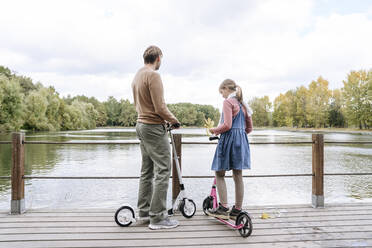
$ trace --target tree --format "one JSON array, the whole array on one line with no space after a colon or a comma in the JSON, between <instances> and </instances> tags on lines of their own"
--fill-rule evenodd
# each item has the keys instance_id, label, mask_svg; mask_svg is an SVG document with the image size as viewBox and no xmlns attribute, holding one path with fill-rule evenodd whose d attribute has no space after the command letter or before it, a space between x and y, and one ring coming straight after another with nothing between
<instances>
[{"instance_id":1,"label":"tree","mask_svg":"<svg viewBox=\"0 0 372 248\"><path fill-rule=\"evenodd\" d=\"M98 116L96 120L96 126L100 126L98 127L104 126L106 125L108 117L106 112L105 105L97 100L95 97L90 97L88 100L89 103L93 104L93 105L95 109L98 113Z\"/></svg>"},{"instance_id":2,"label":"tree","mask_svg":"<svg viewBox=\"0 0 372 248\"><path fill-rule=\"evenodd\" d=\"M81 123L82 123L79 109L78 109L74 106L66 104L67 105L63 105L63 109L64 111L60 114L62 114L62 118L61 129L64 130L71 130L80 129L82 125Z\"/></svg>"},{"instance_id":3,"label":"tree","mask_svg":"<svg viewBox=\"0 0 372 248\"><path fill-rule=\"evenodd\" d=\"M112 126L118 126L119 124L120 111L121 107L120 103L112 96L110 96L106 102L104 102L105 109L107 114L107 125Z\"/></svg>"},{"instance_id":4,"label":"tree","mask_svg":"<svg viewBox=\"0 0 372 248\"><path fill-rule=\"evenodd\" d=\"M58 94L53 87L46 88L42 87L37 90L31 91L26 97L24 101L26 106L24 128L33 130L46 131L51 131L60 130L61 126L61 115L60 110L61 100Z\"/></svg>"},{"instance_id":5,"label":"tree","mask_svg":"<svg viewBox=\"0 0 372 248\"><path fill-rule=\"evenodd\" d=\"M17 76L19 83L22 89L22 92L26 97L31 91L36 90L39 88L41 88L40 85L42 86L40 83L39 87L33 84L32 79L28 77L21 76Z\"/></svg>"},{"instance_id":6,"label":"tree","mask_svg":"<svg viewBox=\"0 0 372 248\"><path fill-rule=\"evenodd\" d=\"M108 121L105 104L98 101L95 97L91 97L89 98L83 95L78 95L74 97L72 97L69 95L63 100L67 103L71 105L74 100L78 100L82 102L91 103L94 107L95 111L96 109L98 113L98 116L96 120L96 126L100 127L102 126L106 126L106 125Z\"/></svg>"},{"instance_id":7,"label":"tree","mask_svg":"<svg viewBox=\"0 0 372 248\"><path fill-rule=\"evenodd\" d=\"M345 120L344 115L342 109L342 101L343 103L341 90L337 89L332 91L332 95L330 99L331 102L329 107L328 120L330 127L344 127L345 125Z\"/></svg>"},{"instance_id":8,"label":"tree","mask_svg":"<svg viewBox=\"0 0 372 248\"><path fill-rule=\"evenodd\" d=\"M249 104L253 111L252 120L255 126L270 126L271 124L271 109L272 105L270 101L268 96L265 96L260 98L256 97L255 97L249 101Z\"/></svg>"},{"instance_id":9,"label":"tree","mask_svg":"<svg viewBox=\"0 0 372 248\"><path fill-rule=\"evenodd\" d=\"M296 89L294 96L294 104L295 106L293 119L294 123L293 122L294 126L299 127L307 127L306 110L307 102L309 97L308 96L309 93L306 87L302 86L301 86Z\"/></svg>"},{"instance_id":10,"label":"tree","mask_svg":"<svg viewBox=\"0 0 372 248\"><path fill-rule=\"evenodd\" d=\"M202 126L204 125L204 121L209 118L215 122L213 123L218 123L218 122L220 118L220 114L219 110L211 105L201 105L197 104L193 106L195 106L197 111L197 119L195 125L198 126Z\"/></svg>"},{"instance_id":11,"label":"tree","mask_svg":"<svg viewBox=\"0 0 372 248\"><path fill-rule=\"evenodd\" d=\"M351 71L347 76L347 81L343 81L344 86L342 90L345 106L345 114L347 118L348 123L353 124L359 126L360 129L365 128L369 128L371 125L372 105L371 86L372 74L372 70L369 71L362 70L358 71Z\"/></svg>"},{"instance_id":12,"label":"tree","mask_svg":"<svg viewBox=\"0 0 372 248\"><path fill-rule=\"evenodd\" d=\"M83 102L75 99L70 105L63 102L61 105L61 129L64 130L92 129L96 127L96 120L98 113L94 108L94 106L90 103Z\"/></svg>"},{"instance_id":13,"label":"tree","mask_svg":"<svg viewBox=\"0 0 372 248\"><path fill-rule=\"evenodd\" d=\"M175 104L169 104L167 105L169 109L176 117L180 121L182 125L189 126L203 126L205 119L210 118L216 123L218 123L220 116L219 110L210 105L203 105L188 103L179 103Z\"/></svg>"},{"instance_id":14,"label":"tree","mask_svg":"<svg viewBox=\"0 0 372 248\"><path fill-rule=\"evenodd\" d=\"M20 130L23 123L23 117L24 105L22 100L23 96L19 83L16 79L11 77L10 80L5 74L0 74L0 130L7 131L16 130Z\"/></svg>"},{"instance_id":15,"label":"tree","mask_svg":"<svg viewBox=\"0 0 372 248\"><path fill-rule=\"evenodd\" d=\"M328 87L328 81L320 77L316 81L312 81L309 86L309 90L308 99L306 107L306 118L311 127L326 127L328 119L329 105L329 101L331 93Z\"/></svg>"},{"instance_id":16,"label":"tree","mask_svg":"<svg viewBox=\"0 0 372 248\"><path fill-rule=\"evenodd\" d=\"M2 66L0 66L0 74L2 74L8 78L9 80L13 75L9 68Z\"/></svg>"},{"instance_id":17,"label":"tree","mask_svg":"<svg viewBox=\"0 0 372 248\"><path fill-rule=\"evenodd\" d=\"M194 126L197 120L198 114L196 106L190 103L178 103L176 104L169 104L168 106L169 110L173 113L183 126Z\"/></svg>"},{"instance_id":18,"label":"tree","mask_svg":"<svg viewBox=\"0 0 372 248\"><path fill-rule=\"evenodd\" d=\"M290 126L292 125L292 119L290 111L290 100L288 95L287 93L285 94L281 94L277 97L275 98L274 102L273 121L273 125L277 127Z\"/></svg>"},{"instance_id":19,"label":"tree","mask_svg":"<svg viewBox=\"0 0 372 248\"><path fill-rule=\"evenodd\" d=\"M94 107L91 103L81 102L83 101L74 100L71 105L72 110L74 114L78 112L78 118L74 118L75 129L92 129L96 127L96 118L98 117L98 113L94 108Z\"/></svg>"},{"instance_id":20,"label":"tree","mask_svg":"<svg viewBox=\"0 0 372 248\"><path fill-rule=\"evenodd\" d=\"M127 127L134 126L136 125L137 117L137 113L135 108L134 105L129 102L129 100L121 100L120 103L120 111L119 120L118 120L120 125L123 126Z\"/></svg>"},{"instance_id":21,"label":"tree","mask_svg":"<svg viewBox=\"0 0 372 248\"><path fill-rule=\"evenodd\" d=\"M366 118L367 128L371 128L372 126L372 112L371 114L372 108L372 70L369 70L368 74L367 87L366 85L367 91L367 96L366 103L364 106L364 115Z\"/></svg>"},{"instance_id":22,"label":"tree","mask_svg":"<svg viewBox=\"0 0 372 248\"><path fill-rule=\"evenodd\" d=\"M45 115L48 120L49 124L53 127L53 130L60 130L61 117L60 112L61 99L60 99L58 94L53 87L48 87L50 88L46 88L42 89L48 102L48 104Z\"/></svg>"},{"instance_id":23,"label":"tree","mask_svg":"<svg viewBox=\"0 0 372 248\"><path fill-rule=\"evenodd\" d=\"M33 91L27 96L25 100L26 109L25 114L25 119L24 128L31 130L54 130L53 126L49 122L46 116L46 112L48 107L48 101L43 90Z\"/></svg>"}]
</instances>

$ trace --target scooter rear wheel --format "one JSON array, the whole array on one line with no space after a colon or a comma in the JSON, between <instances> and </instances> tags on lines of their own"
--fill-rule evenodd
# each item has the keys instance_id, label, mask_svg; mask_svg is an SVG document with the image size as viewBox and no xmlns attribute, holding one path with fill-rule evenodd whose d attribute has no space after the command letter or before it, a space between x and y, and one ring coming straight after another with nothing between
<instances>
[{"instance_id":1,"label":"scooter rear wheel","mask_svg":"<svg viewBox=\"0 0 372 248\"><path fill-rule=\"evenodd\" d=\"M134 211L131 207L127 206L122 206L116 211L115 216L115 222L120 226L125 227L131 225L135 216Z\"/></svg>"},{"instance_id":2,"label":"scooter rear wheel","mask_svg":"<svg viewBox=\"0 0 372 248\"><path fill-rule=\"evenodd\" d=\"M196 211L196 205L193 200L184 198L181 202L179 208L182 214L185 218L189 218L193 217Z\"/></svg>"},{"instance_id":3,"label":"scooter rear wheel","mask_svg":"<svg viewBox=\"0 0 372 248\"><path fill-rule=\"evenodd\" d=\"M245 212L243 212L239 214L236 220L236 226L243 224L243 227L239 229L239 232L242 237L247 237L251 235L253 228L251 219L247 213Z\"/></svg>"}]
</instances>

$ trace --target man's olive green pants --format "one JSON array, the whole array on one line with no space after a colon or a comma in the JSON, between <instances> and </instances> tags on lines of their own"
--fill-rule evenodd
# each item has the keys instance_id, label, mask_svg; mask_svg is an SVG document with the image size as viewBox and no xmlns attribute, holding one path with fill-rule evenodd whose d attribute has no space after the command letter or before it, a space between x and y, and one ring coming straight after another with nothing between
<instances>
[{"instance_id":1,"label":"man's olive green pants","mask_svg":"<svg viewBox=\"0 0 372 248\"><path fill-rule=\"evenodd\" d=\"M146 124L138 122L136 126L136 131L137 135L140 140L140 146L142 157L142 163L138 196L138 201L139 217L150 217L150 223L156 223L167 217L167 194L171 169L171 161L170 146L167 132L164 126L160 124Z\"/></svg>"}]
</instances>

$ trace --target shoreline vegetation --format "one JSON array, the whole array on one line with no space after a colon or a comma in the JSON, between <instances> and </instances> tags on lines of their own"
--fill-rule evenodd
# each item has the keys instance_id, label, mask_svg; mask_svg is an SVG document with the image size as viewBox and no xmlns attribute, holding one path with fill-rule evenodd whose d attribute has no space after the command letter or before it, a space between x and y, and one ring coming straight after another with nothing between
<instances>
[{"instance_id":1,"label":"shoreline vegetation","mask_svg":"<svg viewBox=\"0 0 372 248\"><path fill-rule=\"evenodd\" d=\"M360 134L371 134L372 136L372 129L367 129L347 128L306 128L278 127L270 127L272 128L266 127L258 127L255 129L266 129L284 131L296 132L297 131L304 132L308 132L312 133L313 132L332 133L341 133Z\"/></svg>"},{"instance_id":2,"label":"shoreline vegetation","mask_svg":"<svg viewBox=\"0 0 372 248\"><path fill-rule=\"evenodd\" d=\"M267 126L269 127L254 127L254 130L270 130L281 131L298 132L296 131L304 132L308 132L312 133L312 132L333 133L340 133L361 134L368 134L372 135L372 129L365 129L361 130L356 128L306 128L284 127L272 127ZM136 127L132 127L110 126L106 126L104 127L97 127L96 129L133 129ZM203 127L197 126L189 126L185 127L181 127L184 129L203 129Z\"/></svg>"},{"instance_id":3,"label":"shoreline vegetation","mask_svg":"<svg viewBox=\"0 0 372 248\"><path fill-rule=\"evenodd\" d=\"M254 130L272 130L277 131L300 132L305 132L312 133L316 132L327 133L334 133L357 134L363 134L372 135L372 129L368 129L346 128L307 128L285 127L278 127L269 126L265 127L254 127ZM68 130L64 130L67 131L85 131L101 129L103 130L110 129L135 129L135 127L133 126L103 126L101 127L97 127L93 129ZM182 126L182 129L204 129L204 127L200 126ZM0 131L0 134L8 134L13 131ZM39 131L29 130L21 130L19 131L26 132L37 132Z\"/></svg>"},{"instance_id":4,"label":"shoreline vegetation","mask_svg":"<svg viewBox=\"0 0 372 248\"><path fill-rule=\"evenodd\" d=\"M278 95L272 103L268 96L257 97L247 100L253 111L253 126L262 128L295 131L307 131L316 130L325 132L329 131L336 132L370 132L372 127L372 69L366 70L352 71L347 74L341 89L330 90L328 81L320 76L307 86L301 86ZM127 127L132 127L136 125L137 114L133 104L127 99L118 100L111 96L105 101L101 102L94 97L89 97L82 95L62 97L53 87L44 87L40 82L34 83L31 78L18 75L6 67L0 65L0 132L9 132L22 130L37 131L53 131L86 130L98 128ZM217 124L220 118L219 110L211 105L204 105L189 103L166 104L169 109L178 119L184 127L203 127L208 118Z\"/></svg>"}]
</instances>

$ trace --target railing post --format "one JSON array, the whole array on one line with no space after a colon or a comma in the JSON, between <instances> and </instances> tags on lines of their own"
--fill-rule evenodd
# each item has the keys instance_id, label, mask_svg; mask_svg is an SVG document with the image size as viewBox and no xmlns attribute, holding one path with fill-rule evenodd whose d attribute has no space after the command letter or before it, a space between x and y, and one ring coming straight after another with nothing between
<instances>
[{"instance_id":1,"label":"railing post","mask_svg":"<svg viewBox=\"0 0 372 248\"><path fill-rule=\"evenodd\" d=\"M312 134L312 142L313 140L312 149L312 174L313 172L312 181L312 206L315 208L324 207L324 170L324 139L323 134Z\"/></svg>"},{"instance_id":2,"label":"railing post","mask_svg":"<svg viewBox=\"0 0 372 248\"><path fill-rule=\"evenodd\" d=\"M11 214L21 214L25 212L24 186L24 177L23 179L24 173L24 149L25 133L12 133L12 161L11 182L12 186L11 193Z\"/></svg>"},{"instance_id":3,"label":"railing post","mask_svg":"<svg viewBox=\"0 0 372 248\"><path fill-rule=\"evenodd\" d=\"M172 159L172 202L174 203L180 191L178 175L176 167L176 163L174 159ZM177 154L179 159L178 159L180 167L181 170L181 168L182 146L182 134L172 134L176 149ZM175 156L172 148L172 157L175 158Z\"/></svg>"}]
</instances>

